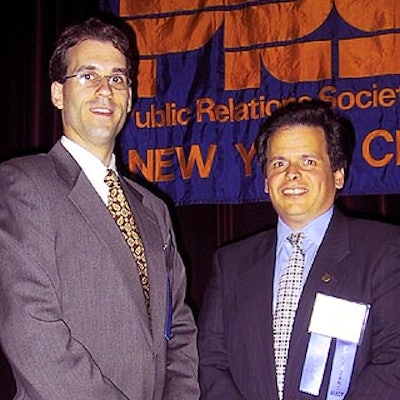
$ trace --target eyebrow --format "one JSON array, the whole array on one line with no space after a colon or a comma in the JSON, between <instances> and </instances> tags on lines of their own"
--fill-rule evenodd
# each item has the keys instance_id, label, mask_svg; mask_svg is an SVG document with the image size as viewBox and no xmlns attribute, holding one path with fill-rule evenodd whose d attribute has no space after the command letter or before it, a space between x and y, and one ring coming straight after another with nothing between
<instances>
[{"instance_id":1,"label":"eyebrow","mask_svg":"<svg viewBox=\"0 0 400 400\"><path fill-rule=\"evenodd\" d=\"M302 154L299 156L303 159L310 158L321 159L321 157L316 154L310 153L304 153L306 154ZM286 160L287 158L287 157L279 155L275 155L277 156L269 157L268 156L268 161L282 160Z\"/></svg>"},{"instance_id":2,"label":"eyebrow","mask_svg":"<svg viewBox=\"0 0 400 400\"><path fill-rule=\"evenodd\" d=\"M282 156L275 156L273 157L268 157L268 161L283 160L286 158Z\"/></svg>"},{"instance_id":3,"label":"eyebrow","mask_svg":"<svg viewBox=\"0 0 400 400\"><path fill-rule=\"evenodd\" d=\"M97 71L98 69L99 68L93 65L82 65L84 66L80 66L76 71L76 73L78 73L84 71ZM125 68L119 67L116 67L112 68L112 73L119 73L127 75L127 69Z\"/></svg>"}]
</instances>

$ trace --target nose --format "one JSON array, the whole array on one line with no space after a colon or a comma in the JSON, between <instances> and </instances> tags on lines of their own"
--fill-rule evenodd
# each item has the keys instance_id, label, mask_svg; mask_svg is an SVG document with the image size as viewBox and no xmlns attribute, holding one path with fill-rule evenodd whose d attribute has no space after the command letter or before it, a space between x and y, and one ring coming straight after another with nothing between
<instances>
[{"instance_id":1,"label":"nose","mask_svg":"<svg viewBox=\"0 0 400 400\"><path fill-rule=\"evenodd\" d=\"M113 95L112 94L112 88L110 84L109 77L105 76L104 76L102 77L101 77L97 91L100 95L107 96Z\"/></svg>"},{"instance_id":2,"label":"nose","mask_svg":"<svg viewBox=\"0 0 400 400\"><path fill-rule=\"evenodd\" d=\"M286 179L290 181L295 180L300 178L300 172L298 167L294 164L290 164L287 169L286 172Z\"/></svg>"}]
</instances>

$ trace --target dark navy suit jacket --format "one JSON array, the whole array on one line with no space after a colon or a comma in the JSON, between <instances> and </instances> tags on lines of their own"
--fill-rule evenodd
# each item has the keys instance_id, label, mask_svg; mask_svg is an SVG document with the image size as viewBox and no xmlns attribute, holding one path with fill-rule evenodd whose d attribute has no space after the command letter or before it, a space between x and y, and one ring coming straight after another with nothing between
<instances>
[{"instance_id":1,"label":"dark navy suit jacket","mask_svg":"<svg viewBox=\"0 0 400 400\"><path fill-rule=\"evenodd\" d=\"M352 301L371 304L371 309L363 340L357 351L354 368L346 400L398 400L400 395L400 231L399 227L372 221L348 218L335 209L334 213L303 290L293 328L285 381L285 400L325 399L329 381L334 343L333 339L319 397L311 396L298 390L309 337L308 328L316 293L319 292ZM276 242L276 230L271 230L219 249L215 254L213 270L203 301L199 321L200 379L203 400L234 400L238 399L255 400L278 400L274 360L272 325L272 300Z\"/></svg>"}]
</instances>

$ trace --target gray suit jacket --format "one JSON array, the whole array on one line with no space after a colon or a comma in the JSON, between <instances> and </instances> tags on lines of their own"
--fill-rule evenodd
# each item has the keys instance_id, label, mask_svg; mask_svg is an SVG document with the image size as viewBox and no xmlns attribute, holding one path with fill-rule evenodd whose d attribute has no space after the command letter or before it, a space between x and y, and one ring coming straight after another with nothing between
<instances>
[{"instance_id":1,"label":"gray suit jacket","mask_svg":"<svg viewBox=\"0 0 400 400\"><path fill-rule=\"evenodd\" d=\"M0 165L0 341L14 373L18 391L15 399L56 400L98 400L129 399L133 400L198 399L196 328L190 309L184 304L186 282L184 266L176 249L175 240L168 212L164 203L142 187L128 180L121 181L143 237L148 262L151 304L152 330L149 323L142 292L133 258L119 230L103 203L78 165L61 144L57 143L49 153L10 160ZM171 321L171 337L169 341L163 336ZM168 300L172 300L171 313L168 312Z\"/></svg>"},{"instance_id":2,"label":"gray suit jacket","mask_svg":"<svg viewBox=\"0 0 400 400\"><path fill-rule=\"evenodd\" d=\"M399 227L372 221L347 218L336 209L303 289L296 315L291 338L285 382L285 400L325 400L329 382L335 341L333 339L319 396L313 396L300 391L299 386L309 338L308 328L316 293L318 292L352 301L371 304L370 313L362 343L358 348L349 390L344 400L398 400L400 391L400 231ZM203 400L278 400L273 344L272 313L273 280L276 245L276 230L270 230L218 250L215 255L213 274L203 299L199 322L200 380Z\"/></svg>"}]
</instances>

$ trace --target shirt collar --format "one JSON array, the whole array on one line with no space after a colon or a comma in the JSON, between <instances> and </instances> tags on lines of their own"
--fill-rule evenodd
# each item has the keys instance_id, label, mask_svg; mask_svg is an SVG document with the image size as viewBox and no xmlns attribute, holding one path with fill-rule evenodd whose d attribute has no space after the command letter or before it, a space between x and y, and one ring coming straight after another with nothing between
<instances>
[{"instance_id":1,"label":"shirt collar","mask_svg":"<svg viewBox=\"0 0 400 400\"><path fill-rule=\"evenodd\" d=\"M104 163L94 155L83 147L70 139L66 136L64 134L61 138L61 143L73 157L88 177L94 175L99 176L97 175L105 176L107 168L110 168L117 172L116 167L116 159L115 154L112 154L109 166L104 165Z\"/></svg>"},{"instance_id":2,"label":"shirt collar","mask_svg":"<svg viewBox=\"0 0 400 400\"><path fill-rule=\"evenodd\" d=\"M304 232L306 236L306 242L310 242L318 247L319 247L322 241L332 216L333 212L333 205L324 213L312 221L301 230L301 232ZM277 227L277 252L278 254L288 236L295 231L291 228L279 217Z\"/></svg>"},{"instance_id":3,"label":"shirt collar","mask_svg":"<svg viewBox=\"0 0 400 400\"><path fill-rule=\"evenodd\" d=\"M112 154L109 166L107 166L99 159L87 150L72 140L65 136L62 136L61 143L76 161L90 182L93 187L99 195L104 203L108 204L108 195L109 189L104 180L108 168L112 169L118 174L116 167L116 159L115 154Z\"/></svg>"}]
</instances>

